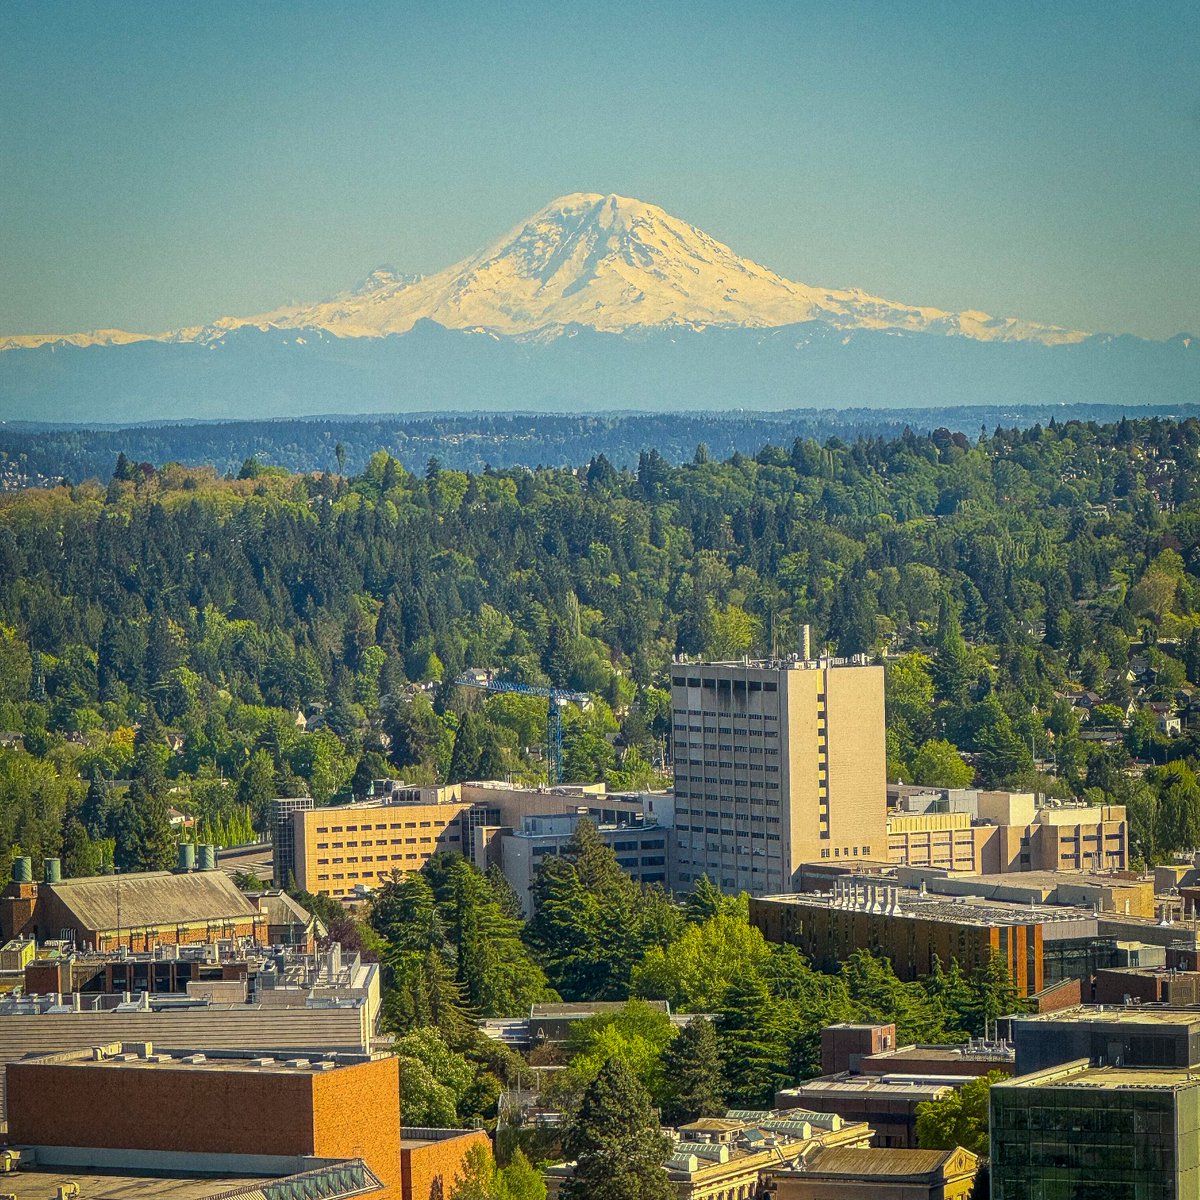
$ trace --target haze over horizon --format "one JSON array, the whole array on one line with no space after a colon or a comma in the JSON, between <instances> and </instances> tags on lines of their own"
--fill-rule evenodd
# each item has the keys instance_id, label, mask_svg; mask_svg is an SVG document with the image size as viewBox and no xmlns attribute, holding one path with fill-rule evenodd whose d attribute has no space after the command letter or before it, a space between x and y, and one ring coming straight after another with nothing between
<instances>
[{"instance_id":1,"label":"haze over horizon","mask_svg":"<svg viewBox=\"0 0 1200 1200\"><path fill-rule=\"evenodd\" d=\"M789 279L956 311L973 309L1076 329L1165 337L1200 330L1200 224L1197 220L1200 56L1194 22L1181 3L1110 13L1079 3L971 14L941 3L903 14L870 2L832 13L748 3L732 13L715 4L616 5L567 12L529 3L496 13L479 6L370 5L348 17L311 4L160 10L150 4L66 5L0 14L0 206L0 334L63 333L106 326L150 333L332 296L384 262L405 273L433 273L470 254L558 194L613 191L657 204Z\"/></svg>"}]
</instances>

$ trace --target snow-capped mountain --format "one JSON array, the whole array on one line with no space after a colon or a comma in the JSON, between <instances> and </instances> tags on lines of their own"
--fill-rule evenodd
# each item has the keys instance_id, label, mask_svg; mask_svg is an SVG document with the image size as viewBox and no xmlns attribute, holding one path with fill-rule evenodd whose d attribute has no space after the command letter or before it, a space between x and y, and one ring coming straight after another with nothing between
<instances>
[{"instance_id":1,"label":"snow-capped mountain","mask_svg":"<svg viewBox=\"0 0 1200 1200\"><path fill-rule=\"evenodd\" d=\"M154 335L140 335L108 330L87 334L0 338L0 349L50 344L111 345L143 340L208 342L241 328L321 329L340 337L376 337L407 333L420 320L430 320L448 329L481 329L503 336L547 338L567 328L583 327L609 333L677 326L764 329L817 320L843 330L887 330L959 336L981 341L1024 341L1056 346L1081 342L1088 334L970 311L957 313L898 303L855 290L831 290L793 282L737 254L727 246L651 204L621 196L577 193L559 198L471 257L427 277L400 274L391 268L379 268L355 288L326 301Z\"/></svg>"},{"instance_id":2,"label":"snow-capped mountain","mask_svg":"<svg viewBox=\"0 0 1200 1200\"><path fill-rule=\"evenodd\" d=\"M89 423L406 411L688 409L812 407L913 407L1039 403L1193 404L1200 395L1200 343L1183 335L1163 342L1074 331L969 311L956 313L898 303L853 290L822 289L783 278L653 205L616 196L579 193L557 199L485 249L436 274L420 278L383 266L332 300L150 335L113 330L0 340L0 420Z\"/></svg>"}]
</instances>

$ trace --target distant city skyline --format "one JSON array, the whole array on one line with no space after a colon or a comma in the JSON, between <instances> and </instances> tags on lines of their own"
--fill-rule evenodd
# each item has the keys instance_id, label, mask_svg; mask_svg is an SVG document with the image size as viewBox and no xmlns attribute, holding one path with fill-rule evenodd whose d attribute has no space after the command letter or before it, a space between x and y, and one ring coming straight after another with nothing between
<instances>
[{"instance_id":1,"label":"distant city skyline","mask_svg":"<svg viewBox=\"0 0 1200 1200\"><path fill-rule=\"evenodd\" d=\"M1159 338L1200 330L1200 52L1194 14L1180 2L1112 8L1090 3L1010 4L982 12L935 0L910 12L872 1L838 7L668 2L590 6L366 3L349 12L311 3L163 7L139 2L8 6L0 16L0 335L114 327L149 333L331 296L385 262L404 272L432 273L473 252L558 195L575 191L615 192L657 204L787 278L824 287L855 287L902 302Z\"/></svg>"}]
</instances>

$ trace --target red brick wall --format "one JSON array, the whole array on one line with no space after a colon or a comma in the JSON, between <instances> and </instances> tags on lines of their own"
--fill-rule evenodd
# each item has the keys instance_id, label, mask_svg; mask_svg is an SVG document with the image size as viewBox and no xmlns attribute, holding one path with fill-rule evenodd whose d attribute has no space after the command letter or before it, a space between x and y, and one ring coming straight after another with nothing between
<instances>
[{"instance_id":1,"label":"red brick wall","mask_svg":"<svg viewBox=\"0 0 1200 1200\"><path fill-rule=\"evenodd\" d=\"M14 1143L238 1154L313 1155L312 1074L307 1072L281 1073L126 1065L106 1066L10 1063L7 1070L7 1100L10 1140Z\"/></svg>"},{"instance_id":2,"label":"red brick wall","mask_svg":"<svg viewBox=\"0 0 1200 1200\"><path fill-rule=\"evenodd\" d=\"M362 1158L384 1184L387 1200L400 1200L400 1136L398 1059L387 1058L321 1072L205 1069L199 1066L161 1066L10 1063L7 1072L7 1098L10 1142L22 1144L335 1158Z\"/></svg>"},{"instance_id":3,"label":"red brick wall","mask_svg":"<svg viewBox=\"0 0 1200 1200\"><path fill-rule=\"evenodd\" d=\"M483 1131L463 1131L461 1136L443 1141L426 1143L402 1150L403 1182L403 1200L449 1200L455 1181L462 1172L464 1158L473 1145L480 1145L490 1149L490 1141Z\"/></svg>"},{"instance_id":4,"label":"red brick wall","mask_svg":"<svg viewBox=\"0 0 1200 1200\"><path fill-rule=\"evenodd\" d=\"M42 994L70 992L72 983L70 965L66 960L34 960L25 967L24 976L24 986L27 993Z\"/></svg>"},{"instance_id":5,"label":"red brick wall","mask_svg":"<svg viewBox=\"0 0 1200 1200\"><path fill-rule=\"evenodd\" d=\"M0 942L5 942L28 932L33 920L36 905L37 885L32 883L22 884L14 882L9 884L0 900Z\"/></svg>"},{"instance_id":6,"label":"red brick wall","mask_svg":"<svg viewBox=\"0 0 1200 1200\"><path fill-rule=\"evenodd\" d=\"M399 1086L399 1059L391 1057L325 1072L314 1077L313 1141L315 1154L323 1158L362 1158L385 1185L384 1195L391 1200L401 1200L401 1128Z\"/></svg>"},{"instance_id":7,"label":"red brick wall","mask_svg":"<svg viewBox=\"0 0 1200 1200\"><path fill-rule=\"evenodd\" d=\"M1084 1002L1082 980L1070 979L1043 991L1032 997L1035 1012L1046 1013L1076 1006ZM1088 998L1090 1002L1091 989L1089 984L1088 991Z\"/></svg>"}]
</instances>

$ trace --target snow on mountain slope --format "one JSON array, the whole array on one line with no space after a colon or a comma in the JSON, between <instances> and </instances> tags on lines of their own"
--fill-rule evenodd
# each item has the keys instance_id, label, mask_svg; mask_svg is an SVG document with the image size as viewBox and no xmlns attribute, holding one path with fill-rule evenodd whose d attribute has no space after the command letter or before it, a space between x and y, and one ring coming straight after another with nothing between
<instances>
[{"instance_id":1,"label":"snow on mountain slope","mask_svg":"<svg viewBox=\"0 0 1200 1200\"><path fill-rule=\"evenodd\" d=\"M69 345L78 347L126 345L135 342L151 340L166 340L170 335L148 335L116 329L104 329L72 334L45 334L0 336L0 351L18 348L37 348L43 346Z\"/></svg>"},{"instance_id":2,"label":"snow on mountain slope","mask_svg":"<svg viewBox=\"0 0 1200 1200\"><path fill-rule=\"evenodd\" d=\"M1088 334L970 311L957 313L896 303L855 290L829 290L789 281L651 204L621 196L577 193L555 200L482 251L429 277L409 276L381 267L354 289L317 304L282 308L248 318L230 318L165 334L141 335L106 329L89 334L0 338L0 349L61 343L83 346L142 341L215 342L236 329L321 329L340 337L377 337L408 332L418 320L429 319L449 329L484 329L500 336L549 338L574 325L611 333L669 326L744 328L770 328L817 320L845 330L869 329L949 335L981 341L1031 341L1049 345L1080 343Z\"/></svg>"},{"instance_id":3,"label":"snow on mountain slope","mask_svg":"<svg viewBox=\"0 0 1200 1200\"><path fill-rule=\"evenodd\" d=\"M371 336L407 332L418 319L429 318L448 328L486 328L508 336L530 334L576 324L607 332L671 324L771 327L818 319L845 328L895 329L960 335L982 340L1034 340L1051 344L1081 341L1087 334L969 312L957 314L898 304L858 291L827 290L789 281L653 205L619 196L577 193L557 199L479 253L432 276L415 280L380 278L379 284L319 304L281 309L250 319L255 326L319 326L343 336Z\"/></svg>"}]
</instances>

